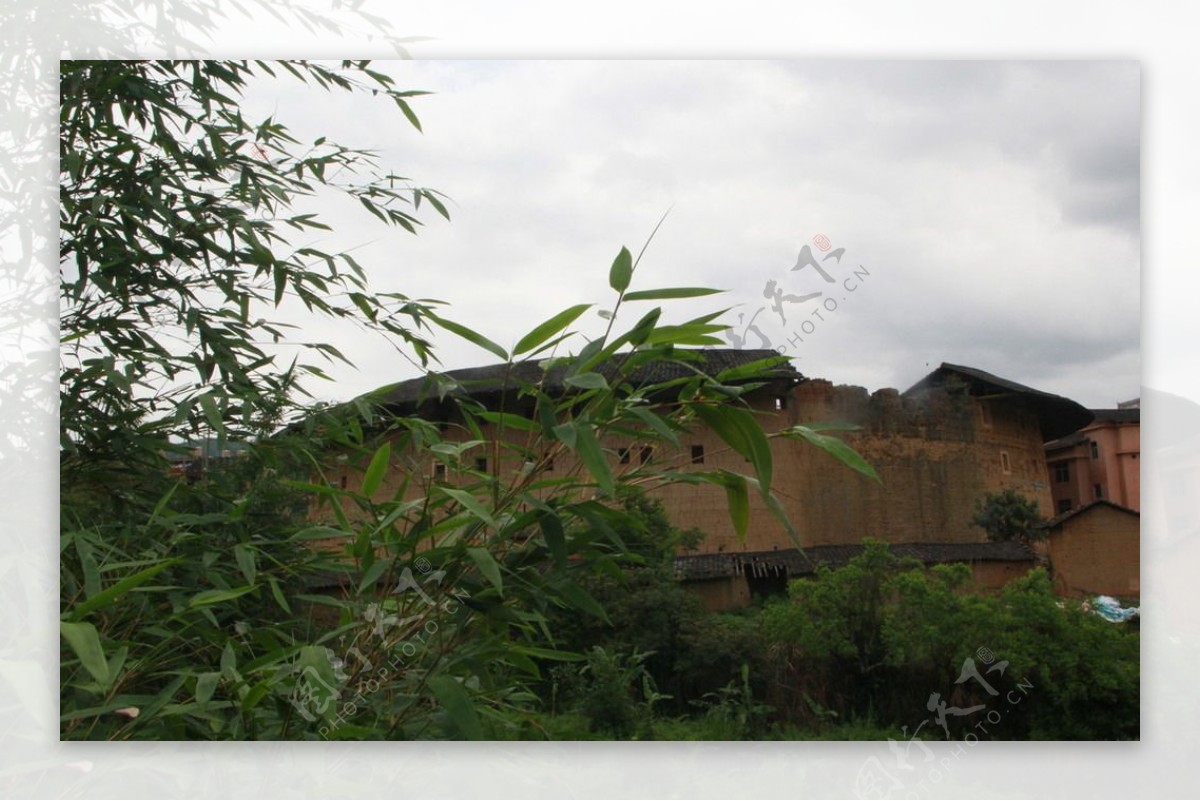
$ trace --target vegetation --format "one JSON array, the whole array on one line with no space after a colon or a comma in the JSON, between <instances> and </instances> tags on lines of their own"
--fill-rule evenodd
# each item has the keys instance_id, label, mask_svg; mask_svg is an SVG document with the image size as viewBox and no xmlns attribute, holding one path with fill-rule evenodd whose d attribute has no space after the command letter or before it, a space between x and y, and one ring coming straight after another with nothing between
<instances>
[{"instance_id":1,"label":"vegetation","mask_svg":"<svg viewBox=\"0 0 1200 801\"><path fill-rule=\"evenodd\" d=\"M377 168L373 154L327 141L300 143L279 120L248 121L236 99L251 78L280 75L335 92L371 93L393 103L413 126L419 125L405 92L365 63L167 62L64 62L61 73L62 605L62 731L64 738L378 738L521 736L540 733L536 687L556 663L581 663L587 681L608 685L652 655L566 651L548 623L561 611L610 619L587 585L593 573L617 574L640 523L623 498L673 482L709 482L726 491L737 530L747 527L749 491L758 492L786 523L771 492L771 455L765 435L740 398L781 360L769 359L712 376L697 368L694 346L720 345L718 314L665 326L658 302L713 294L706 288L630 289L638 261L623 247L609 269L608 331L588 341L570 328L593 304L574 305L531 329L510 351L438 312L436 302L373 293L354 258L288 240L326 227L317 216L297 210L299 201L326 191L347 192L383 222L415 231L422 202L445 216L438 194ZM484 408L463 388L435 375L436 389L456 406L453 427L386 409L368 398L327 410L303 407L304 378L324 375L317 364L279 365L267 342L289 334L270 314L286 300L299 301L314 315L350 320L389 340L416 365L431 365L434 329L465 338L509 364L534 358L563 371L568 391L549 393L540 381L513 381L517 410ZM678 447L678 432L701 419L751 464L752 474L688 469L666 460L616 470L603 445L615 436ZM252 444L249 454L189 481L169 479L164 454L205 433ZM691 377L657 384L631 380L639 367L664 360L691 367ZM469 467L475 452L513 460L523 468L503 473ZM327 469L335 453L360 468L353 486L334 480ZM616 329L619 311L628 304L650 304L631 327ZM840 441L807 429L790 432L836 452ZM345 358L327 343L307 342L308 350L332 359ZM446 472L425 477L410 467L437 461ZM314 539L342 543L335 552L306 547Z\"/></svg>"},{"instance_id":2,"label":"vegetation","mask_svg":"<svg viewBox=\"0 0 1200 801\"><path fill-rule=\"evenodd\" d=\"M762 620L777 655L775 685L783 694L771 697L789 722L816 725L829 721L864 720L914 731L939 702L965 710L982 704L1003 718L987 732L991 739L1130 739L1138 736L1138 636L1135 629L1113 625L1054 595L1046 573L1040 567L991 596L974 590L966 565L941 565L928 569L895 559L882 543L873 543L846 567L792 583L790 603L767 606ZM979 716L948 717L943 732L931 724L925 736L961 738L981 721ZM1000 695L994 696L966 669L968 659ZM1009 691L1019 692L1020 705L997 701Z\"/></svg>"},{"instance_id":3,"label":"vegetation","mask_svg":"<svg viewBox=\"0 0 1200 801\"><path fill-rule=\"evenodd\" d=\"M1035 501L1015 490L1010 488L997 493L989 493L975 505L972 521L975 525L985 530L989 539L993 541L1017 541L1027 544L1032 541L1045 538L1047 532L1041 525L1047 521L1041 514Z\"/></svg>"},{"instance_id":4,"label":"vegetation","mask_svg":"<svg viewBox=\"0 0 1200 801\"><path fill-rule=\"evenodd\" d=\"M695 623L709 633L703 651L725 659L746 659L740 668L711 672L701 696L687 698L690 712L681 712L658 694L638 696L642 673L627 673L605 688L606 698L621 697L624 718L622 736L665 739L908 739L915 735L923 739L1137 739L1139 735L1139 636L1137 626L1108 623L1077 602L1066 602L1054 595L1045 573L1039 569L990 596L972 588L969 569L963 565L925 567L893 557L885 544L869 542L865 552L840 569L821 568L816 576L792 582L788 599L777 599L737 616L700 612ZM560 710L547 726L554 732L584 739L607 736L602 714L593 718L586 703ZM677 658L676 667L699 654L699 648ZM660 676L650 673L653 688L661 687ZM624 696L613 689L624 683Z\"/></svg>"}]
</instances>

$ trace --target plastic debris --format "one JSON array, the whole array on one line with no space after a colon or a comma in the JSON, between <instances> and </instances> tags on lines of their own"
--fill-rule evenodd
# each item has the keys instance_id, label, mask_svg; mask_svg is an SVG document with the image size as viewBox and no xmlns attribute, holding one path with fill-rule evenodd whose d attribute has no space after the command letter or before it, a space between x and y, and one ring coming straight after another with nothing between
<instances>
[{"instance_id":1,"label":"plastic debris","mask_svg":"<svg viewBox=\"0 0 1200 801\"><path fill-rule=\"evenodd\" d=\"M1116 599L1105 595L1094 597L1090 603L1091 611L1110 622L1124 622L1139 614L1139 607L1122 607ZM1090 604L1084 604L1086 608Z\"/></svg>"}]
</instances>

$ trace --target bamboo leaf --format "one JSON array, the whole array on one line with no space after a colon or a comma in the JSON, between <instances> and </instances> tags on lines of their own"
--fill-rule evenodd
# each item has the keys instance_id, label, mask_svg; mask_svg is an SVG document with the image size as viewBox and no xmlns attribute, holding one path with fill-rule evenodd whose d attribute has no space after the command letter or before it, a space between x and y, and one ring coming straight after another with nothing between
<instances>
[{"instance_id":1,"label":"bamboo leaf","mask_svg":"<svg viewBox=\"0 0 1200 801\"><path fill-rule=\"evenodd\" d=\"M209 425L218 435L223 435L225 430L223 420L220 411L212 394L204 394L199 397L199 402ZM202 447L207 447L207 444L202 443Z\"/></svg>"},{"instance_id":2,"label":"bamboo leaf","mask_svg":"<svg viewBox=\"0 0 1200 801\"><path fill-rule=\"evenodd\" d=\"M609 279L610 286L619 293L624 293L630 284L633 270L631 253L626 247L622 247L619 253L612 263Z\"/></svg>"},{"instance_id":3,"label":"bamboo leaf","mask_svg":"<svg viewBox=\"0 0 1200 801\"><path fill-rule=\"evenodd\" d=\"M850 446L838 438L820 433L811 426L795 426L783 432L786 436L802 439L822 449L847 466L875 481L882 484L880 477L870 464Z\"/></svg>"},{"instance_id":4,"label":"bamboo leaf","mask_svg":"<svg viewBox=\"0 0 1200 801\"><path fill-rule=\"evenodd\" d=\"M392 559L379 558L373 562L364 572L360 581L358 589L359 594L361 594L374 585L378 580L392 565Z\"/></svg>"},{"instance_id":5,"label":"bamboo leaf","mask_svg":"<svg viewBox=\"0 0 1200 801\"><path fill-rule=\"evenodd\" d=\"M113 585L73 608L70 612L72 619L77 621L90 612L103 608L125 593L141 585L178 560L168 560L152 566L120 580Z\"/></svg>"},{"instance_id":6,"label":"bamboo leaf","mask_svg":"<svg viewBox=\"0 0 1200 801\"><path fill-rule=\"evenodd\" d=\"M473 413L480 418L503 428L512 428L518 430L530 432L539 430L539 426L533 421L521 416L505 412L481 411Z\"/></svg>"},{"instance_id":7,"label":"bamboo leaf","mask_svg":"<svg viewBox=\"0 0 1200 801\"><path fill-rule=\"evenodd\" d=\"M223 649L219 664L222 675L231 680L238 680L236 669L237 661L236 654L231 641L227 641Z\"/></svg>"},{"instance_id":8,"label":"bamboo leaf","mask_svg":"<svg viewBox=\"0 0 1200 801\"><path fill-rule=\"evenodd\" d=\"M443 328L507 361L509 357L508 353L500 346L491 340L467 327L441 317L427 310L426 317L430 320Z\"/></svg>"},{"instance_id":9,"label":"bamboo leaf","mask_svg":"<svg viewBox=\"0 0 1200 801\"><path fill-rule=\"evenodd\" d=\"M724 292L724 290L698 287L681 287L677 288L666 288L650 290L644 290L627 293L623 299L629 301L664 300L700 297Z\"/></svg>"},{"instance_id":10,"label":"bamboo leaf","mask_svg":"<svg viewBox=\"0 0 1200 801\"><path fill-rule=\"evenodd\" d=\"M614 482L610 466L606 457L595 438L592 427L584 423L575 424L576 432L576 451L591 474L596 480L604 494L610 495L614 494Z\"/></svg>"},{"instance_id":11,"label":"bamboo leaf","mask_svg":"<svg viewBox=\"0 0 1200 801\"><path fill-rule=\"evenodd\" d=\"M445 711L453 733L465 739L479 740L484 738L483 728L467 691L453 676L439 675L429 680L430 689Z\"/></svg>"},{"instance_id":12,"label":"bamboo leaf","mask_svg":"<svg viewBox=\"0 0 1200 801\"><path fill-rule=\"evenodd\" d=\"M305 645L298 650L295 666L299 675L297 682L304 681L311 694L311 709L328 717L336 713L338 706L335 702L339 697L339 688L342 682L337 676L333 665L330 660L332 652L326 647L314 645Z\"/></svg>"},{"instance_id":13,"label":"bamboo leaf","mask_svg":"<svg viewBox=\"0 0 1200 801\"><path fill-rule=\"evenodd\" d=\"M524 654L535 658L556 661L566 661L571 662L584 661L587 657L583 654L568 651L554 650L531 646L513 645L512 650L518 653Z\"/></svg>"},{"instance_id":14,"label":"bamboo leaf","mask_svg":"<svg viewBox=\"0 0 1200 801\"><path fill-rule=\"evenodd\" d=\"M361 494L369 499L375 494L387 472L391 455L391 442L386 442L376 450L363 477L361 485Z\"/></svg>"},{"instance_id":15,"label":"bamboo leaf","mask_svg":"<svg viewBox=\"0 0 1200 801\"><path fill-rule=\"evenodd\" d=\"M730 516L739 540L744 542L748 527L750 513L747 484L743 477L735 474L728 474L729 480L724 485L726 492Z\"/></svg>"},{"instance_id":16,"label":"bamboo leaf","mask_svg":"<svg viewBox=\"0 0 1200 801\"><path fill-rule=\"evenodd\" d=\"M415 113L411 108L409 104L399 97L395 97L394 100L411 125L416 129L423 132L418 118Z\"/></svg>"},{"instance_id":17,"label":"bamboo leaf","mask_svg":"<svg viewBox=\"0 0 1200 801\"><path fill-rule=\"evenodd\" d=\"M272 594L276 602L284 612L291 614L291 608L283 594L277 579L269 575L268 580Z\"/></svg>"},{"instance_id":18,"label":"bamboo leaf","mask_svg":"<svg viewBox=\"0 0 1200 801\"><path fill-rule=\"evenodd\" d=\"M718 373L714 378L723 383L742 380L762 378L770 378L774 368L790 363L788 357L780 355L754 361L726 369Z\"/></svg>"},{"instance_id":19,"label":"bamboo leaf","mask_svg":"<svg viewBox=\"0 0 1200 801\"><path fill-rule=\"evenodd\" d=\"M690 324L662 326L648 332L643 342L648 345L659 345L663 344L678 345L707 346L722 346L726 344L723 340L713 335L726 331L728 326L688 323Z\"/></svg>"},{"instance_id":20,"label":"bamboo leaf","mask_svg":"<svg viewBox=\"0 0 1200 801\"><path fill-rule=\"evenodd\" d=\"M540 516L538 521L549 550L558 568L563 569L567 568L568 554L563 526L557 515L551 511Z\"/></svg>"},{"instance_id":21,"label":"bamboo leaf","mask_svg":"<svg viewBox=\"0 0 1200 801\"><path fill-rule=\"evenodd\" d=\"M439 485L439 490L454 500L476 517L492 528L497 528L496 521L488 510L470 493L464 490Z\"/></svg>"},{"instance_id":22,"label":"bamboo leaf","mask_svg":"<svg viewBox=\"0 0 1200 801\"><path fill-rule=\"evenodd\" d=\"M97 630L91 623L81 622L60 622L60 633L86 670L104 690L108 690L112 683L113 678L109 672L109 666L104 654Z\"/></svg>"},{"instance_id":23,"label":"bamboo leaf","mask_svg":"<svg viewBox=\"0 0 1200 801\"><path fill-rule=\"evenodd\" d=\"M665 439L678 448L679 442L676 432L671 429L665 419L642 407L630 406L626 410L636 417Z\"/></svg>"},{"instance_id":24,"label":"bamboo leaf","mask_svg":"<svg viewBox=\"0 0 1200 801\"><path fill-rule=\"evenodd\" d=\"M467 549L468 555L476 565L484 576L496 589L498 593L503 594L503 582L500 567L492 555L487 549L479 547L472 547Z\"/></svg>"},{"instance_id":25,"label":"bamboo leaf","mask_svg":"<svg viewBox=\"0 0 1200 801\"><path fill-rule=\"evenodd\" d=\"M195 697L198 704L205 704L209 702L214 694L220 678L220 672L206 672L201 674L197 677L196 684Z\"/></svg>"},{"instance_id":26,"label":"bamboo leaf","mask_svg":"<svg viewBox=\"0 0 1200 801\"><path fill-rule=\"evenodd\" d=\"M836 431L858 431L863 430L861 426L853 423L837 422L814 422L808 423L803 426L813 432Z\"/></svg>"},{"instance_id":27,"label":"bamboo leaf","mask_svg":"<svg viewBox=\"0 0 1200 801\"><path fill-rule=\"evenodd\" d=\"M769 493L772 478L773 466L771 450L765 434L753 416L746 410L730 406L693 405L698 417L720 436L728 445L751 462L764 495Z\"/></svg>"},{"instance_id":28,"label":"bamboo leaf","mask_svg":"<svg viewBox=\"0 0 1200 801\"><path fill-rule=\"evenodd\" d=\"M572 323L592 305L590 304L580 304L571 307L559 313L536 327L522 338L514 348L512 352L514 356L532 350L548 340Z\"/></svg>"},{"instance_id":29,"label":"bamboo leaf","mask_svg":"<svg viewBox=\"0 0 1200 801\"><path fill-rule=\"evenodd\" d=\"M564 443L570 450L575 450L577 446L578 434L578 430L574 421L565 423L554 425L552 430L555 437Z\"/></svg>"},{"instance_id":30,"label":"bamboo leaf","mask_svg":"<svg viewBox=\"0 0 1200 801\"><path fill-rule=\"evenodd\" d=\"M608 384L604 377L598 373L592 372L588 372L568 377L564 381L565 384L583 389L608 389Z\"/></svg>"},{"instance_id":31,"label":"bamboo leaf","mask_svg":"<svg viewBox=\"0 0 1200 801\"><path fill-rule=\"evenodd\" d=\"M95 559L94 552L91 544L83 538L75 539L75 549L79 557L84 576L84 585L85 595L89 598L96 596L101 592L101 581L99 567Z\"/></svg>"},{"instance_id":32,"label":"bamboo leaf","mask_svg":"<svg viewBox=\"0 0 1200 801\"><path fill-rule=\"evenodd\" d=\"M226 590L208 590L198 593L189 600L189 607L195 608L198 607L208 606L237 598L254 590L254 586L241 587L241 588Z\"/></svg>"},{"instance_id":33,"label":"bamboo leaf","mask_svg":"<svg viewBox=\"0 0 1200 801\"><path fill-rule=\"evenodd\" d=\"M573 583L566 583L557 588L559 593L576 608L592 615L605 622L610 622L605 610L593 597L577 584Z\"/></svg>"},{"instance_id":34,"label":"bamboo leaf","mask_svg":"<svg viewBox=\"0 0 1200 801\"><path fill-rule=\"evenodd\" d=\"M636 347L643 345L654 331L655 327L662 313L661 307L656 307L645 315L624 335L614 345L618 345L621 339Z\"/></svg>"},{"instance_id":35,"label":"bamboo leaf","mask_svg":"<svg viewBox=\"0 0 1200 801\"><path fill-rule=\"evenodd\" d=\"M235 561L246 580L248 584L253 584L256 576L256 565L254 551L244 543L238 543L233 547Z\"/></svg>"}]
</instances>

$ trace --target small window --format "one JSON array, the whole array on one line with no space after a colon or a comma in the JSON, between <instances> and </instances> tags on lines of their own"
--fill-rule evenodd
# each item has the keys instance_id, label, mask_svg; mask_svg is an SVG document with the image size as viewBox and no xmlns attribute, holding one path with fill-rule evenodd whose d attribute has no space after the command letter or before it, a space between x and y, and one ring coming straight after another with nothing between
<instances>
[{"instance_id":1,"label":"small window","mask_svg":"<svg viewBox=\"0 0 1200 801\"><path fill-rule=\"evenodd\" d=\"M445 479L446 473L446 465L441 462L434 462L433 467L433 478L436 480L441 480Z\"/></svg>"},{"instance_id":2,"label":"small window","mask_svg":"<svg viewBox=\"0 0 1200 801\"><path fill-rule=\"evenodd\" d=\"M1090 441L1091 457L1093 459L1099 459L1099 449L1098 444L1094 441Z\"/></svg>"},{"instance_id":3,"label":"small window","mask_svg":"<svg viewBox=\"0 0 1200 801\"><path fill-rule=\"evenodd\" d=\"M704 464L704 445L691 445L691 460L692 464Z\"/></svg>"},{"instance_id":4,"label":"small window","mask_svg":"<svg viewBox=\"0 0 1200 801\"><path fill-rule=\"evenodd\" d=\"M621 465L630 464L630 448L626 447L623 447L618 450L619 461Z\"/></svg>"},{"instance_id":5,"label":"small window","mask_svg":"<svg viewBox=\"0 0 1200 801\"><path fill-rule=\"evenodd\" d=\"M486 456L482 456L480 457L476 457L475 462L475 469L480 472L488 472L488 461Z\"/></svg>"},{"instance_id":6,"label":"small window","mask_svg":"<svg viewBox=\"0 0 1200 801\"><path fill-rule=\"evenodd\" d=\"M340 489L347 489L348 483L348 479L347 475L343 474L340 479Z\"/></svg>"},{"instance_id":7,"label":"small window","mask_svg":"<svg viewBox=\"0 0 1200 801\"><path fill-rule=\"evenodd\" d=\"M787 397L783 395L779 395L774 397L774 409L777 411L781 411L787 409Z\"/></svg>"},{"instance_id":8,"label":"small window","mask_svg":"<svg viewBox=\"0 0 1200 801\"><path fill-rule=\"evenodd\" d=\"M1093 485L1094 498L1098 499L1102 499L1104 496L1103 489L1102 485L1097 483Z\"/></svg>"},{"instance_id":9,"label":"small window","mask_svg":"<svg viewBox=\"0 0 1200 801\"><path fill-rule=\"evenodd\" d=\"M1063 499L1058 501L1057 508L1058 513L1062 514L1070 511L1072 507L1072 503L1070 499Z\"/></svg>"},{"instance_id":10,"label":"small window","mask_svg":"<svg viewBox=\"0 0 1200 801\"><path fill-rule=\"evenodd\" d=\"M989 404L985 402L981 402L979 408L982 425L989 428L992 426L992 418Z\"/></svg>"},{"instance_id":11,"label":"small window","mask_svg":"<svg viewBox=\"0 0 1200 801\"><path fill-rule=\"evenodd\" d=\"M644 465L650 461L653 453L653 448L650 446L644 446L640 452L640 463Z\"/></svg>"},{"instance_id":12,"label":"small window","mask_svg":"<svg viewBox=\"0 0 1200 801\"><path fill-rule=\"evenodd\" d=\"M1002 473L1011 474L1011 464L1008 452L1006 451L1000 451L1000 458Z\"/></svg>"},{"instance_id":13,"label":"small window","mask_svg":"<svg viewBox=\"0 0 1200 801\"><path fill-rule=\"evenodd\" d=\"M1070 462L1063 461L1054 463L1053 467L1054 475L1054 479L1056 483L1066 483L1070 481Z\"/></svg>"}]
</instances>

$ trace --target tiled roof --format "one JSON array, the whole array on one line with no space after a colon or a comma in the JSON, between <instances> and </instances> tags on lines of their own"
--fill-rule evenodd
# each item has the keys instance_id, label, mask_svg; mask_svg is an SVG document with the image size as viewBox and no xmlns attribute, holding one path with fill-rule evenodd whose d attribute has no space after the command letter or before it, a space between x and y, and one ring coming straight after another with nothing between
<instances>
[{"instance_id":1,"label":"tiled roof","mask_svg":"<svg viewBox=\"0 0 1200 801\"><path fill-rule=\"evenodd\" d=\"M814 574L819 564L838 569L863 552L864 546L860 544L810 546L802 551L795 549L724 554L707 554L677 557L674 564L677 577L688 580L723 577L748 573L752 575L779 574L785 567L788 576L795 577ZM898 558L914 558L925 564L983 561L1035 561L1035 556L1029 549L1015 542L979 542L975 543L917 543L889 544L890 553Z\"/></svg>"},{"instance_id":2,"label":"tiled roof","mask_svg":"<svg viewBox=\"0 0 1200 801\"><path fill-rule=\"evenodd\" d=\"M1140 408L1135 407L1133 408L1099 409L1094 409L1090 410L1094 416L1093 423L1102 423L1106 422L1117 423L1140 423Z\"/></svg>"},{"instance_id":3,"label":"tiled roof","mask_svg":"<svg viewBox=\"0 0 1200 801\"><path fill-rule=\"evenodd\" d=\"M509 364L502 363L481 367L453 370L434 375L412 379L380 388L366 396L373 402L389 406L410 405L438 396L438 386L458 386L469 395L482 395L517 389L522 385L539 383L548 394L559 394L568 388L564 382L566 368L561 366L543 370L543 360L528 360ZM634 384L651 384L694 376L696 369L712 377L728 369L779 356L777 351L722 348L706 349L677 349L678 359L652 362L632 372L630 379ZM787 361L770 371L778 378L795 382L804 379ZM610 362L599 366L595 371L610 378L617 368Z\"/></svg>"},{"instance_id":4,"label":"tiled roof","mask_svg":"<svg viewBox=\"0 0 1200 801\"><path fill-rule=\"evenodd\" d=\"M1105 506L1140 517L1139 511L1123 506L1106 499L1098 499L1058 515L1038 527L1048 529L1057 527L1069 519L1090 511L1099 506Z\"/></svg>"},{"instance_id":5,"label":"tiled roof","mask_svg":"<svg viewBox=\"0 0 1200 801\"><path fill-rule=\"evenodd\" d=\"M927 375L902 394L908 395L934 387L940 387L956 379L966 384L971 395L1010 394L1019 396L1027 400L1038 419L1044 442L1062 437L1087 425L1093 418L1093 413L1071 399L1031 388L976 368L946 363L942 363L938 368Z\"/></svg>"},{"instance_id":6,"label":"tiled roof","mask_svg":"<svg viewBox=\"0 0 1200 801\"><path fill-rule=\"evenodd\" d=\"M791 549L767 551L679 556L674 559L674 571L677 578L688 580L724 577L743 574L760 575L778 574L785 568L789 576L796 577L815 574L818 566L824 565L834 569L844 566L865 549L861 543L811 546L803 550ZM984 561L1034 561L1036 557L1027 547L1015 542L989 542L967 543L917 543L889 544L890 553L898 558L913 558L925 564ZM342 569L330 569L308 577L305 585L310 589L327 589L350 586L360 578L353 565L348 564Z\"/></svg>"},{"instance_id":7,"label":"tiled roof","mask_svg":"<svg viewBox=\"0 0 1200 801\"><path fill-rule=\"evenodd\" d=\"M1090 409L1093 419L1087 426L1104 423L1123 424L1140 424L1140 408L1119 408L1115 409ZM1077 431L1066 436L1047 442L1045 446L1047 450L1059 450L1077 445L1088 440L1087 435L1081 431Z\"/></svg>"},{"instance_id":8,"label":"tiled roof","mask_svg":"<svg viewBox=\"0 0 1200 801\"><path fill-rule=\"evenodd\" d=\"M1066 436L1045 443L1045 448L1047 451L1060 450L1073 447L1087 441L1087 436L1080 432L1075 432Z\"/></svg>"}]
</instances>

